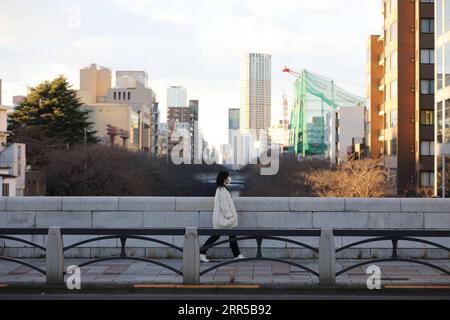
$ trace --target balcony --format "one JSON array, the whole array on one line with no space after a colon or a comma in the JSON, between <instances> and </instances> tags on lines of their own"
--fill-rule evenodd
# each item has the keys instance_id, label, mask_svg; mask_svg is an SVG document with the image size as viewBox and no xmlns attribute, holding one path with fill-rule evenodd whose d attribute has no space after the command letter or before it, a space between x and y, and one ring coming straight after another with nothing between
<instances>
[{"instance_id":1,"label":"balcony","mask_svg":"<svg viewBox=\"0 0 450 320\"><path fill-rule=\"evenodd\" d=\"M384 91L385 87L385 85L384 78L382 79L380 79L379 84L379 91Z\"/></svg>"},{"instance_id":2,"label":"balcony","mask_svg":"<svg viewBox=\"0 0 450 320\"><path fill-rule=\"evenodd\" d=\"M385 62L385 59L384 54L380 54L378 58L378 65L380 66L384 66Z\"/></svg>"},{"instance_id":3,"label":"balcony","mask_svg":"<svg viewBox=\"0 0 450 320\"><path fill-rule=\"evenodd\" d=\"M384 104L380 104L378 107L379 116L384 116L385 110L385 106Z\"/></svg>"},{"instance_id":4,"label":"balcony","mask_svg":"<svg viewBox=\"0 0 450 320\"><path fill-rule=\"evenodd\" d=\"M384 129L380 129L378 132L378 137L379 141L384 141L385 137L385 132L384 132L385 130Z\"/></svg>"}]
</instances>

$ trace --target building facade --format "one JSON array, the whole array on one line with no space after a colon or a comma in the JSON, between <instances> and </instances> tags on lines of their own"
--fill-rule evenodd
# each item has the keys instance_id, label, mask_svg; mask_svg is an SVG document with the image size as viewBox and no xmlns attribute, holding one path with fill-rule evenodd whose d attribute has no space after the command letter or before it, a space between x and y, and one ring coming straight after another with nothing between
<instances>
[{"instance_id":1,"label":"building facade","mask_svg":"<svg viewBox=\"0 0 450 320\"><path fill-rule=\"evenodd\" d=\"M434 92L434 1L424 0L384 0L382 10L384 18L383 34L379 36L371 36L368 42L368 94L370 105L368 116L368 125L370 132L367 136L371 157L377 159L382 157L385 167L389 170L391 179L397 194L407 194L431 189L434 184L434 141L433 124Z\"/></svg>"},{"instance_id":2,"label":"building facade","mask_svg":"<svg viewBox=\"0 0 450 320\"><path fill-rule=\"evenodd\" d=\"M356 107L349 107L341 108L338 110L333 110L329 115L329 123L327 127L329 129L327 142L328 144L328 157L332 163L337 164L344 162L348 160L348 148L352 146L357 142L361 142L364 138L366 133L364 123L366 108L365 106L358 106Z\"/></svg>"},{"instance_id":3,"label":"building facade","mask_svg":"<svg viewBox=\"0 0 450 320\"><path fill-rule=\"evenodd\" d=\"M435 74L436 92L435 115L434 119L435 123L435 166L434 179L436 182L434 191L436 196L443 197L450 197L450 1L436 0L435 5L435 13L436 19L435 23L436 33L435 44L436 50L435 54L436 66Z\"/></svg>"},{"instance_id":4,"label":"building facade","mask_svg":"<svg viewBox=\"0 0 450 320\"><path fill-rule=\"evenodd\" d=\"M92 111L89 120L93 123L99 139L109 144L113 141L118 145L124 145L131 149L147 152L156 157L157 150L157 139L159 119L158 105L156 101L156 95L152 89L145 86L148 79L146 71L117 71L116 76L117 88L112 88L112 70L102 67L98 68L95 63L88 67L80 70L80 89L77 93L84 105L84 109ZM122 133L115 138L108 134L107 124L117 129Z\"/></svg>"},{"instance_id":5,"label":"building facade","mask_svg":"<svg viewBox=\"0 0 450 320\"><path fill-rule=\"evenodd\" d=\"M143 87L148 88L148 76L147 72L143 71L116 71L116 87L119 88L136 88L138 81Z\"/></svg>"},{"instance_id":6,"label":"building facade","mask_svg":"<svg viewBox=\"0 0 450 320\"><path fill-rule=\"evenodd\" d=\"M271 125L271 55L258 53L249 53L242 56L240 69L241 79L241 96L240 119L240 130L259 129L269 129Z\"/></svg>"},{"instance_id":7,"label":"building facade","mask_svg":"<svg viewBox=\"0 0 450 320\"><path fill-rule=\"evenodd\" d=\"M189 132L192 157L194 160L195 145L198 145L198 139L201 139L199 132L198 122L199 120L199 100L190 100L187 104L187 90L182 87L170 87L167 91L167 120L169 137L177 130L183 130L185 129ZM173 148L178 142L169 138L168 150L169 154ZM186 105L186 108L181 106Z\"/></svg>"},{"instance_id":8,"label":"building facade","mask_svg":"<svg viewBox=\"0 0 450 320\"><path fill-rule=\"evenodd\" d=\"M96 103L105 102L105 98L108 94L108 90L111 88L112 78L112 73L110 69L103 67L99 67L95 64L92 64L88 67L84 68L80 70L80 89L77 93L79 98L81 99L83 103Z\"/></svg>"},{"instance_id":9,"label":"building facade","mask_svg":"<svg viewBox=\"0 0 450 320\"><path fill-rule=\"evenodd\" d=\"M132 107L133 111L138 115L138 127L131 134L136 137L138 144L138 148L143 151L148 152L152 149L151 141L154 141L155 137L151 137L156 133L152 129L152 114L156 101L156 96L152 89L144 87L139 81L135 81L135 87L119 88L112 88L108 90L108 94L106 100L107 103L127 105Z\"/></svg>"},{"instance_id":10,"label":"building facade","mask_svg":"<svg viewBox=\"0 0 450 320\"><path fill-rule=\"evenodd\" d=\"M0 105L0 196L14 197L17 196L24 196L25 192L26 153L26 148L25 144L17 143L8 143L9 132L7 130L7 113L10 109Z\"/></svg>"}]
</instances>

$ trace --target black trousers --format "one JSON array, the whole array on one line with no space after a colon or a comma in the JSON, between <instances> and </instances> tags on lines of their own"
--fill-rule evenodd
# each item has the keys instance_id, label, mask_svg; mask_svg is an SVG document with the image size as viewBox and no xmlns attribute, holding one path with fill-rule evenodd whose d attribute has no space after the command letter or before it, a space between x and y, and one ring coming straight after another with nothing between
<instances>
[{"instance_id":1,"label":"black trousers","mask_svg":"<svg viewBox=\"0 0 450 320\"><path fill-rule=\"evenodd\" d=\"M232 251L234 258L238 257L240 254L240 250L238 246L238 244L236 240L236 236L229 236L230 242L230 247ZM205 243L202 248L200 252L202 254L206 254L206 253L208 249L203 249L206 247L213 244L218 240L219 240L220 236L211 236Z\"/></svg>"}]
</instances>

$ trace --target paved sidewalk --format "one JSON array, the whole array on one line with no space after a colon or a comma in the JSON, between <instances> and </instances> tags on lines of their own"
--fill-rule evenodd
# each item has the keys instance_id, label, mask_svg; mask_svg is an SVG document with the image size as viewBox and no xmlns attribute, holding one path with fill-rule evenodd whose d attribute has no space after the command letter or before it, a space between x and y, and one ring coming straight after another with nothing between
<instances>
[{"instance_id":1,"label":"paved sidewalk","mask_svg":"<svg viewBox=\"0 0 450 320\"><path fill-rule=\"evenodd\" d=\"M314 286L318 284L318 278L312 274L300 269L276 262L242 262L217 269L206 274L201 277L201 284L247 284L269 286L285 286L290 287L301 286ZM156 265L141 262L125 261L109 261L87 266L82 268L82 285L120 285L130 286L138 284L182 284L182 277L169 270ZM450 287L450 277L443 274L436 270L417 264L395 262L378 264L382 272L382 285L392 285L409 286L413 285L430 286L442 285ZM4 261L0 261L0 287L29 284L36 286L45 285L45 276L27 267ZM365 286L369 275L365 271L367 266L351 270L337 278L337 284L345 286L354 286L358 287ZM318 270L318 260L291 260L314 270ZM182 265L182 260L157 260L181 271ZM354 260L337 261L336 269L338 271L346 267L362 261ZM450 260L428 261L429 262L450 271ZM26 260L28 262L45 269L45 260ZM65 266L81 264L87 260L72 260L66 259ZM220 261L218 261L200 265L202 271Z\"/></svg>"}]
</instances>

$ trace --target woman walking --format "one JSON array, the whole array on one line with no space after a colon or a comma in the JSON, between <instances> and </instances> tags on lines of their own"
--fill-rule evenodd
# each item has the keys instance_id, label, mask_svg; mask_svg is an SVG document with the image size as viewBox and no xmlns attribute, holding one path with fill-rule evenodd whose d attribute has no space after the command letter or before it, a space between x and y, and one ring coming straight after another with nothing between
<instances>
[{"instance_id":1,"label":"woman walking","mask_svg":"<svg viewBox=\"0 0 450 320\"><path fill-rule=\"evenodd\" d=\"M217 187L215 196L213 218L213 229L232 229L238 227L238 218L234 203L227 187L232 182L228 171L223 171L218 174L216 181ZM221 236L211 236L205 243L200 252L200 262L209 262L206 255L208 248L205 248L215 243ZM245 258L240 252L236 238L236 236L230 236L230 247L235 259L241 259Z\"/></svg>"}]
</instances>

